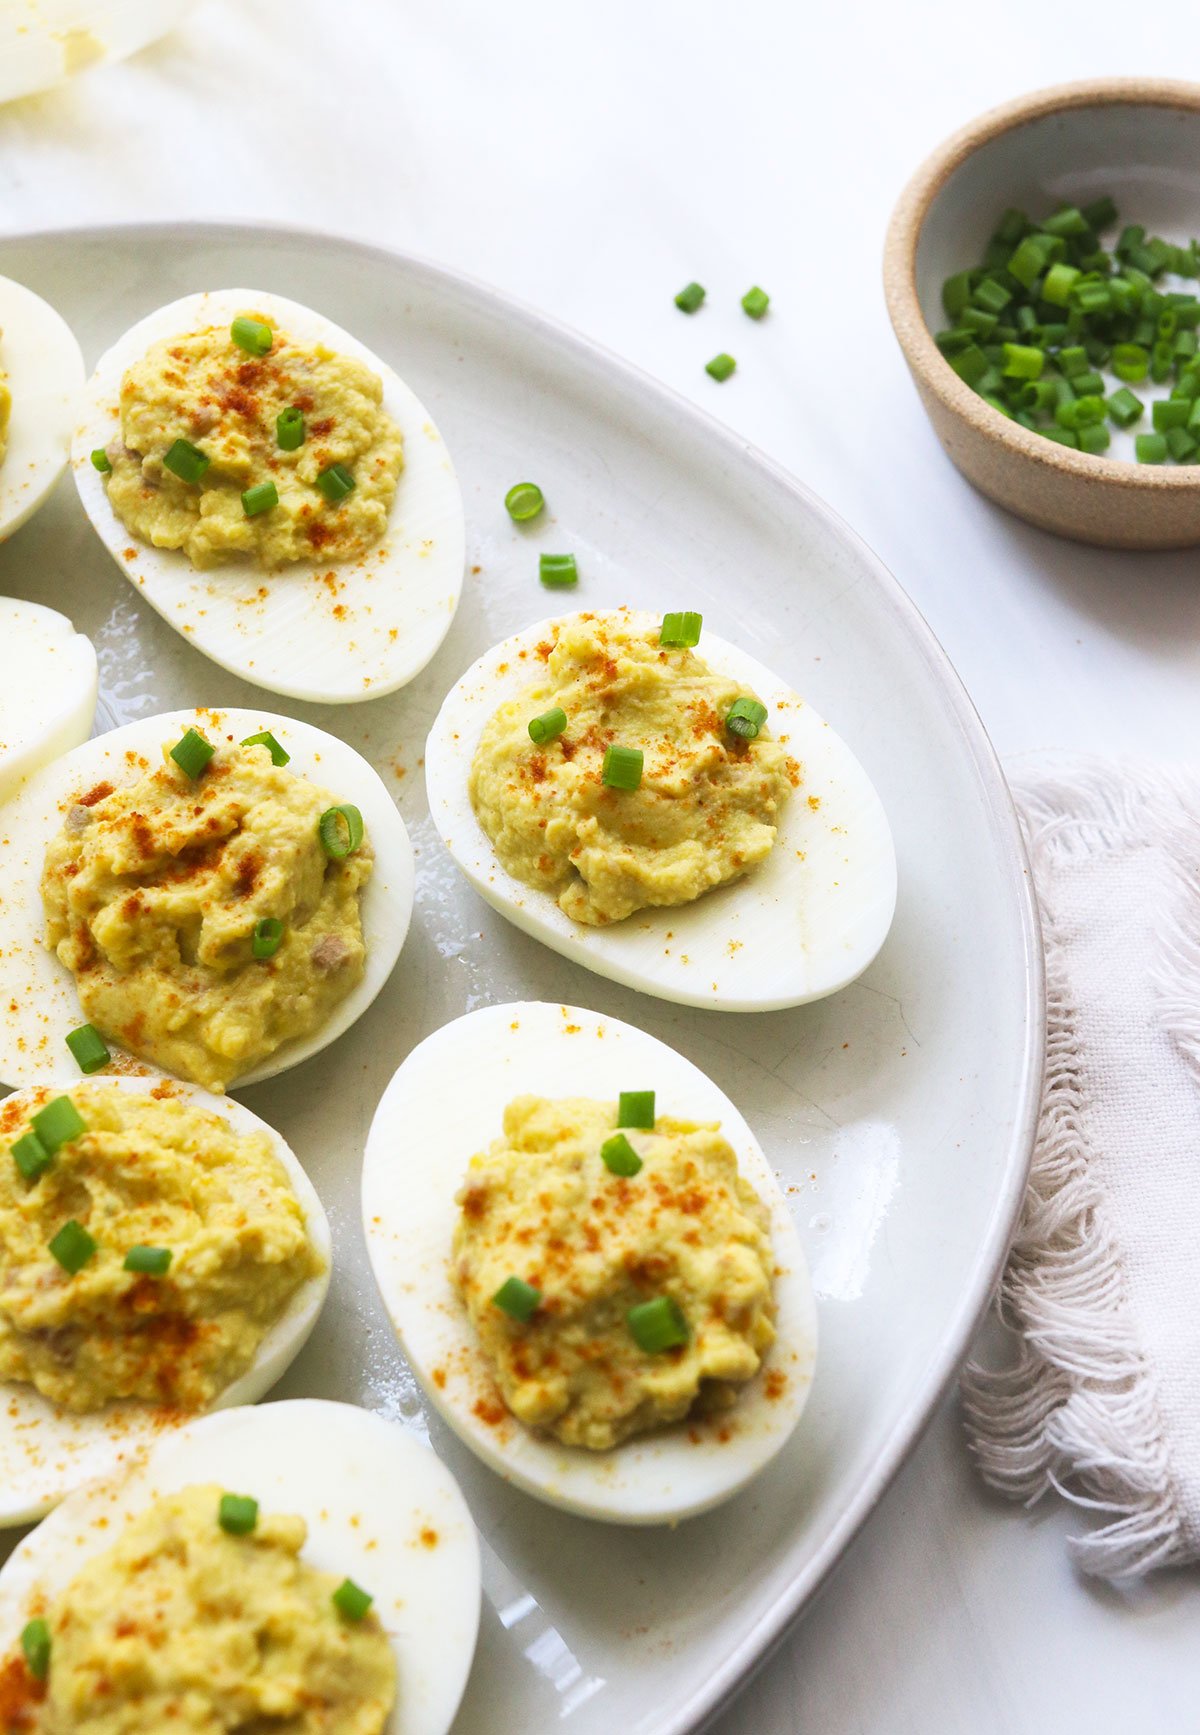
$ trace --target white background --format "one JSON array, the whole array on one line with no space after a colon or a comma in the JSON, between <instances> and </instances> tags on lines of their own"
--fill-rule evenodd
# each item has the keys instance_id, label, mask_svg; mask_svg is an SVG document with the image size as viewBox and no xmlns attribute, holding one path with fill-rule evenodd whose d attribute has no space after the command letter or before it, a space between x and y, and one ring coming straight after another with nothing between
<instances>
[{"instance_id":1,"label":"white background","mask_svg":"<svg viewBox=\"0 0 1200 1735\"><path fill-rule=\"evenodd\" d=\"M989 9L924 1L833 4L821 13L797 0L507 0L202 0L183 29L123 66L99 68L57 92L0 109L0 221L7 230L135 218L238 216L306 224L417 252L486 279L572 323L718 413L828 498L889 563L948 649L1002 754L1050 746L1193 757L1200 725L1200 555L1126 556L1074 547L1031 530L974 495L950 467L924 421L887 324L879 282L880 245L890 208L908 174L942 136L983 108L1035 86L1100 73L1200 75L1193 0L1162 0L1148 13L1108 0L1082 8L1019 0ZM1195 1729L1200 1577L1178 1572L1126 1596L1078 1580L1065 1558L1064 1537L1083 1519L1049 1506L1027 1515L989 1498L974 1479L950 1402L800 1629L718 1726L721 1734L1028 1735ZM689 320L672 307L673 291L694 277L709 288L704 311ZM772 293L771 315L755 326L736 305L752 281ZM723 386L706 378L702 364L721 348L737 356L739 372Z\"/></svg>"}]
</instances>

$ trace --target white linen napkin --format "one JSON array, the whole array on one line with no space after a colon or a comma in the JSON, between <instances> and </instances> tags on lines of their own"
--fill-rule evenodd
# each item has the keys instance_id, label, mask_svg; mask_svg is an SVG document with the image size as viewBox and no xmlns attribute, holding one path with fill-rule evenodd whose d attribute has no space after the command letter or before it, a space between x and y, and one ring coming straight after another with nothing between
<instances>
[{"instance_id":1,"label":"white linen napkin","mask_svg":"<svg viewBox=\"0 0 1200 1735\"><path fill-rule=\"evenodd\" d=\"M1028 841L1044 927L1048 998L1048 1055L1043 1107L1030 1181L997 1305L999 1317L1015 1336L1012 1359L1001 1369L972 1363L961 1380L968 1434L984 1477L995 1489L1030 1504L1052 1488L1098 1516L1096 1525L1071 1543L1081 1569L1114 1580L1200 1559L1200 779L1185 772L1076 759L1049 763L1025 762L1009 773Z\"/></svg>"}]
</instances>

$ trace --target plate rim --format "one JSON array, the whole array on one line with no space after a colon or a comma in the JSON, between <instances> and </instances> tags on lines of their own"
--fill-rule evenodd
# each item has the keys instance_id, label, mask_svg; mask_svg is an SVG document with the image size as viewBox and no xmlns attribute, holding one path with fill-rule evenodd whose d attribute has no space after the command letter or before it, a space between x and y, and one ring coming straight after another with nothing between
<instances>
[{"instance_id":1,"label":"plate rim","mask_svg":"<svg viewBox=\"0 0 1200 1735\"><path fill-rule=\"evenodd\" d=\"M861 1485L812 1557L795 1575L756 1630L734 1646L710 1675L655 1725L647 1726L647 1735L695 1735L721 1712L776 1650L852 1542L930 1425L940 1401L953 1382L999 1278L1023 1197L1038 1122L1044 1066L1045 1028L1045 974L1040 921L1022 828L996 750L954 665L912 598L862 536L806 483L710 411L570 324L485 281L419 254L316 227L279 220L217 217L196 220L149 219L123 222L52 225L0 234L0 270L6 246L110 241L170 244L172 238L237 244L266 237L401 272L429 286L448 285L468 301L554 343L555 351L608 371L630 399L650 400L727 454L731 464L751 466L781 496L818 519L830 534L853 547L876 598L911 644L942 693L972 763L992 833L999 843L1021 932L1025 1038L1005 1178L961 1298L904 1412L898 1417Z\"/></svg>"}]
</instances>

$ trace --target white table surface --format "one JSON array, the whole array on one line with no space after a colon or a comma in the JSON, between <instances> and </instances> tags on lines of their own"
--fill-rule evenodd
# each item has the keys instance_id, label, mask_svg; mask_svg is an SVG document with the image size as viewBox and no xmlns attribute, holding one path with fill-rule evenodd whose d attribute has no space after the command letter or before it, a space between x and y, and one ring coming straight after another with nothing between
<instances>
[{"instance_id":1,"label":"white table surface","mask_svg":"<svg viewBox=\"0 0 1200 1735\"><path fill-rule=\"evenodd\" d=\"M0 109L0 226L15 229L137 218L229 216L297 222L393 245L457 267L553 312L712 409L821 492L872 544L924 612L955 663L1003 755L1051 746L1186 757L1200 739L1200 555L1124 556L1077 548L1031 530L973 494L941 454L917 404L886 320L878 277L886 216L908 172L943 135L981 109L1034 86L1080 76L1155 70L1200 78L1192 0L1159 0L1148 22L1120 0L1096 0L1085 10L1022 0L980 10L935 0L846 0L822 10L788 0L604 0L431 0L201 0L185 27L125 65L96 69L65 89ZM1174 1573L1127 1597L1079 1580L1064 1557L1064 1538L1080 1518L1049 1505L1027 1515L987 1496L972 1473L950 1401L806 1619L718 1726L721 1735L959 1735L1038 1735L1194 1728L1199 1575ZM673 309L672 293L692 277L707 284L709 303L693 320ZM771 316L754 326L736 304L752 281L773 294ZM718 386L701 369L720 348L737 355L739 373Z\"/></svg>"}]
</instances>

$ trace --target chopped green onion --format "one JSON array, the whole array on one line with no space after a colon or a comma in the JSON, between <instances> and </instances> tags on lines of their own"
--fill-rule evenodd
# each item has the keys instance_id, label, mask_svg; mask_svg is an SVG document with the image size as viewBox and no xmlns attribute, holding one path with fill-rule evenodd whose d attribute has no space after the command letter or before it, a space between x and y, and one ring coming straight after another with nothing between
<instances>
[{"instance_id":1,"label":"chopped green onion","mask_svg":"<svg viewBox=\"0 0 1200 1735\"><path fill-rule=\"evenodd\" d=\"M1003 372L1006 377L1017 378L1025 380L1037 380L1041 375L1045 362L1044 351L1031 346L1006 343L1003 346Z\"/></svg>"},{"instance_id":2,"label":"chopped green onion","mask_svg":"<svg viewBox=\"0 0 1200 1735\"><path fill-rule=\"evenodd\" d=\"M1128 428L1140 418L1144 411L1144 404L1125 386L1108 396L1107 403L1111 419L1121 428Z\"/></svg>"},{"instance_id":3,"label":"chopped green onion","mask_svg":"<svg viewBox=\"0 0 1200 1735\"><path fill-rule=\"evenodd\" d=\"M340 463L335 463L320 472L316 479L316 486L330 504L338 503L350 493L356 485L354 477L347 467Z\"/></svg>"},{"instance_id":4,"label":"chopped green onion","mask_svg":"<svg viewBox=\"0 0 1200 1735\"><path fill-rule=\"evenodd\" d=\"M577 563L574 554L558 554L542 553L539 558L539 576L543 585L549 588L562 588L573 587L578 581Z\"/></svg>"},{"instance_id":5,"label":"chopped green onion","mask_svg":"<svg viewBox=\"0 0 1200 1735\"><path fill-rule=\"evenodd\" d=\"M264 960L273 956L280 946L284 931L284 925L281 920L271 917L262 917L255 924L252 936L252 955L255 959Z\"/></svg>"},{"instance_id":6,"label":"chopped green onion","mask_svg":"<svg viewBox=\"0 0 1200 1735\"><path fill-rule=\"evenodd\" d=\"M1152 406L1152 421L1154 430L1162 434L1172 429L1186 427L1190 414L1190 406L1187 400L1166 399L1156 401Z\"/></svg>"},{"instance_id":7,"label":"chopped green onion","mask_svg":"<svg viewBox=\"0 0 1200 1735\"><path fill-rule=\"evenodd\" d=\"M617 1124L618 1128L653 1130L656 1118L655 1091L635 1091L619 1093Z\"/></svg>"},{"instance_id":8,"label":"chopped green onion","mask_svg":"<svg viewBox=\"0 0 1200 1735\"><path fill-rule=\"evenodd\" d=\"M53 1159L34 1132L28 1132L14 1142L11 1148L11 1154L19 1171L25 1179L31 1182L36 1181L51 1165Z\"/></svg>"},{"instance_id":9,"label":"chopped green onion","mask_svg":"<svg viewBox=\"0 0 1200 1735\"><path fill-rule=\"evenodd\" d=\"M266 480L242 492L241 498L245 516L255 516L271 510L279 503L278 490L273 480Z\"/></svg>"},{"instance_id":10,"label":"chopped green onion","mask_svg":"<svg viewBox=\"0 0 1200 1735\"><path fill-rule=\"evenodd\" d=\"M559 707L555 707L529 720L528 731L531 740L538 746L556 738L566 730L568 720L565 711Z\"/></svg>"},{"instance_id":11,"label":"chopped green onion","mask_svg":"<svg viewBox=\"0 0 1200 1735\"><path fill-rule=\"evenodd\" d=\"M222 1493L218 1508L218 1521L221 1528L229 1534L238 1536L252 1533L257 1525L259 1514L259 1503L253 1497Z\"/></svg>"},{"instance_id":12,"label":"chopped green onion","mask_svg":"<svg viewBox=\"0 0 1200 1735\"><path fill-rule=\"evenodd\" d=\"M756 320L761 319L767 310L770 298L767 293L757 286L753 286L741 299L741 305L744 311L752 318Z\"/></svg>"},{"instance_id":13,"label":"chopped green onion","mask_svg":"<svg viewBox=\"0 0 1200 1735\"><path fill-rule=\"evenodd\" d=\"M124 1269L132 1273L153 1276L164 1276L169 1269L173 1259L173 1252L169 1249L144 1245L136 1245L127 1252L123 1264Z\"/></svg>"},{"instance_id":14,"label":"chopped green onion","mask_svg":"<svg viewBox=\"0 0 1200 1735\"><path fill-rule=\"evenodd\" d=\"M171 749L169 755L186 775L193 780L199 777L214 755L216 749L194 728L189 727L179 742Z\"/></svg>"},{"instance_id":15,"label":"chopped green onion","mask_svg":"<svg viewBox=\"0 0 1200 1735\"><path fill-rule=\"evenodd\" d=\"M1070 378L1077 374L1090 371L1090 359L1084 346L1079 345L1062 348L1056 358L1058 368L1065 377Z\"/></svg>"},{"instance_id":16,"label":"chopped green onion","mask_svg":"<svg viewBox=\"0 0 1200 1735\"><path fill-rule=\"evenodd\" d=\"M767 708L754 698L742 696L734 701L726 715L726 726L733 733L743 739L754 739L767 718Z\"/></svg>"},{"instance_id":17,"label":"chopped green onion","mask_svg":"<svg viewBox=\"0 0 1200 1735\"><path fill-rule=\"evenodd\" d=\"M105 448L95 448L90 455L90 460L96 471L102 474L111 473L112 465Z\"/></svg>"},{"instance_id":18,"label":"chopped green onion","mask_svg":"<svg viewBox=\"0 0 1200 1735\"><path fill-rule=\"evenodd\" d=\"M1197 448L1197 441L1186 428L1176 426L1170 429L1166 435L1169 452L1176 461L1182 463L1190 461Z\"/></svg>"},{"instance_id":19,"label":"chopped green onion","mask_svg":"<svg viewBox=\"0 0 1200 1735\"><path fill-rule=\"evenodd\" d=\"M332 1594L332 1601L340 1613L349 1620L359 1622L365 1617L375 1598L347 1577Z\"/></svg>"},{"instance_id":20,"label":"chopped green onion","mask_svg":"<svg viewBox=\"0 0 1200 1735\"><path fill-rule=\"evenodd\" d=\"M943 304L949 318L953 321L958 319L970 301L972 292L971 273L965 271L954 274L944 281L942 293Z\"/></svg>"},{"instance_id":21,"label":"chopped green onion","mask_svg":"<svg viewBox=\"0 0 1200 1735\"><path fill-rule=\"evenodd\" d=\"M613 1175L624 1178L635 1176L643 1168L642 1160L623 1132L619 1132L601 1144L600 1155L605 1165Z\"/></svg>"},{"instance_id":22,"label":"chopped green onion","mask_svg":"<svg viewBox=\"0 0 1200 1735\"><path fill-rule=\"evenodd\" d=\"M689 1334L686 1320L677 1302L671 1296L659 1296L629 1309L625 1317L632 1336L640 1349L649 1354L657 1354L681 1346L687 1342Z\"/></svg>"},{"instance_id":23,"label":"chopped green onion","mask_svg":"<svg viewBox=\"0 0 1200 1735\"><path fill-rule=\"evenodd\" d=\"M1073 237L1086 234L1088 230L1088 225L1081 211L1077 207L1067 206L1054 213L1043 222L1042 229L1047 234L1063 237Z\"/></svg>"},{"instance_id":24,"label":"chopped green onion","mask_svg":"<svg viewBox=\"0 0 1200 1735\"><path fill-rule=\"evenodd\" d=\"M528 1323L542 1301L542 1292L517 1276L509 1276L492 1298L492 1304L520 1323Z\"/></svg>"},{"instance_id":25,"label":"chopped green onion","mask_svg":"<svg viewBox=\"0 0 1200 1735\"><path fill-rule=\"evenodd\" d=\"M1106 195L1082 207L1082 214L1087 227L1094 232L1100 232L1109 227L1117 221L1118 215L1117 207L1110 196Z\"/></svg>"},{"instance_id":26,"label":"chopped green onion","mask_svg":"<svg viewBox=\"0 0 1200 1735\"><path fill-rule=\"evenodd\" d=\"M693 281L688 284L675 295L674 299L675 305L684 312L690 314L695 312L705 299L706 290L698 283Z\"/></svg>"},{"instance_id":27,"label":"chopped green onion","mask_svg":"<svg viewBox=\"0 0 1200 1735\"><path fill-rule=\"evenodd\" d=\"M49 1673L52 1643L49 1625L44 1618L36 1618L29 1621L22 1630L20 1641L25 1663L30 1675L37 1681L45 1681Z\"/></svg>"},{"instance_id":28,"label":"chopped green onion","mask_svg":"<svg viewBox=\"0 0 1200 1735\"><path fill-rule=\"evenodd\" d=\"M1043 300L1052 304L1065 307L1069 304L1072 290L1082 275L1078 268L1059 262L1051 267L1044 278L1041 289L1041 296Z\"/></svg>"},{"instance_id":29,"label":"chopped green onion","mask_svg":"<svg viewBox=\"0 0 1200 1735\"><path fill-rule=\"evenodd\" d=\"M31 1117L31 1125L45 1151L52 1156L68 1143L81 1136L87 1129L87 1124L69 1096L63 1095L53 1099Z\"/></svg>"},{"instance_id":30,"label":"chopped green onion","mask_svg":"<svg viewBox=\"0 0 1200 1735\"><path fill-rule=\"evenodd\" d=\"M642 779L644 764L643 750L617 745L610 745L605 752L602 768L602 782L606 787L627 791L638 789Z\"/></svg>"},{"instance_id":31,"label":"chopped green onion","mask_svg":"<svg viewBox=\"0 0 1200 1735\"><path fill-rule=\"evenodd\" d=\"M1168 454L1167 438L1161 433L1145 433L1135 436L1135 448L1136 458L1139 463L1156 464L1164 462Z\"/></svg>"},{"instance_id":32,"label":"chopped green onion","mask_svg":"<svg viewBox=\"0 0 1200 1735\"><path fill-rule=\"evenodd\" d=\"M688 611L664 614L659 641L662 646L691 648L698 644L701 636L703 616L697 612Z\"/></svg>"},{"instance_id":33,"label":"chopped green onion","mask_svg":"<svg viewBox=\"0 0 1200 1735\"><path fill-rule=\"evenodd\" d=\"M108 1064L111 1058L110 1052L98 1031L89 1022L68 1033L65 1040L81 1071L85 1074L91 1074Z\"/></svg>"},{"instance_id":34,"label":"chopped green onion","mask_svg":"<svg viewBox=\"0 0 1200 1735\"><path fill-rule=\"evenodd\" d=\"M330 808L321 815L319 822L319 837L326 855L335 860L342 860L359 848L363 840L364 828L361 812L357 807L350 804L342 804Z\"/></svg>"},{"instance_id":35,"label":"chopped green onion","mask_svg":"<svg viewBox=\"0 0 1200 1735\"><path fill-rule=\"evenodd\" d=\"M542 491L536 483L522 482L511 487L506 494L504 503L511 519L516 522L527 522L537 517L543 509L545 503Z\"/></svg>"},{"instance_id":36,"label":"chopped green onion","mask_svg":"<svg viewBox=\"0 0 1200 1735\"><path fill-rule=\"evenodd\" d=\"M1040 428L1036 430L1045 437L1068 448L1077 449L1079 445L1079 438L1075 431L1056 426L1052 427Z\"/></svg>"},{"instance_id":37,"label":"chopped green onion","mask_svg":"<svg viewBox=\"0 0 1200 1735\"><path fill-rule=\"evenodd\" d=\"M71 1276L78 1274L94 1255L97 1249L97 1243L86 1229L76 1219L69 1219L48 1243L48 1250L61 1267Z\"/></svg>"},{"instance_id":38,"label":"chopped green onion","mask_svg":"<svg viewBox=\"0 0 1200 1735\"><path fill-rule=\"evenodd\" d=\"M1080 450L1096 455L1102 454L1110 446L1111 436L1107 427L1102 424L1084 426L1078 430L1078 444Z\"/></svg>"},{"instance_id":39,"label":"chopped green onion","mask_svg":"<svg viewBox=\"0 0 1200 1735\"><path fill-rule=\"evenodd\" d=\"M163 466L187 484L197 484L212 462L207 455L189 442L181 438L175 441L163 457Z\"/></svg>"},{"instance_id":40,"label":"chopped green onion","mask_svg":"<svg viewBox=\"0 0 1200 1735\"><path fill-rule=\"evenodd\" d=\"M257 745L265 746L269 751L272 764L278 767L286 766L290 760L290 755L282 746L270 731L264 730L243 739L240 744L244 746Z\"/></svg>"},{"instance_id":41,"label":"chopped green onion","mask_svg":"<svg viewBox=\"0 0 1200 1735\"><path fill-rule=\"evenodd\" d=\"M723 382L729 378L736 369L736 360L726 352L720 352L705 365L705 371L716 381Z\"/></svg>"},{"instance_id":42,"label":"chopped green onion","mask_svg":"<svg viewBox=\"0 0 1200 1735\"><path fill-rule=\"evenodd\" d=\"M975 290L972 298L976 306L990 313L998 315L1012 302L1012 294L1002 283L993 278L987 278Z\"/></svg>"},{"instance_id":43,"label":"chopped green onion","mask_svg":"<svg viewBox=\"0 0 1200 1735\"><path fill-rule=\"evenodd\" d=\"M280 412L276 419L276 433L277 445L281 450L290 451L298 450L304 444L306 433L304 413L297 406L289 406Z\"/></svg>"},{"instance_id":44,"label":"chopped green onion","mask_svg":"<svg viewBox=\"0 0 1200 1735\"><path fill-rule=\"evenodd\" d=\"M273 344L273 333L269 324L244 316L239 316L233 320L230 329L230 336L235 344L248 353L260 358L270 352Z\"/></svg>"}]
</instances>

